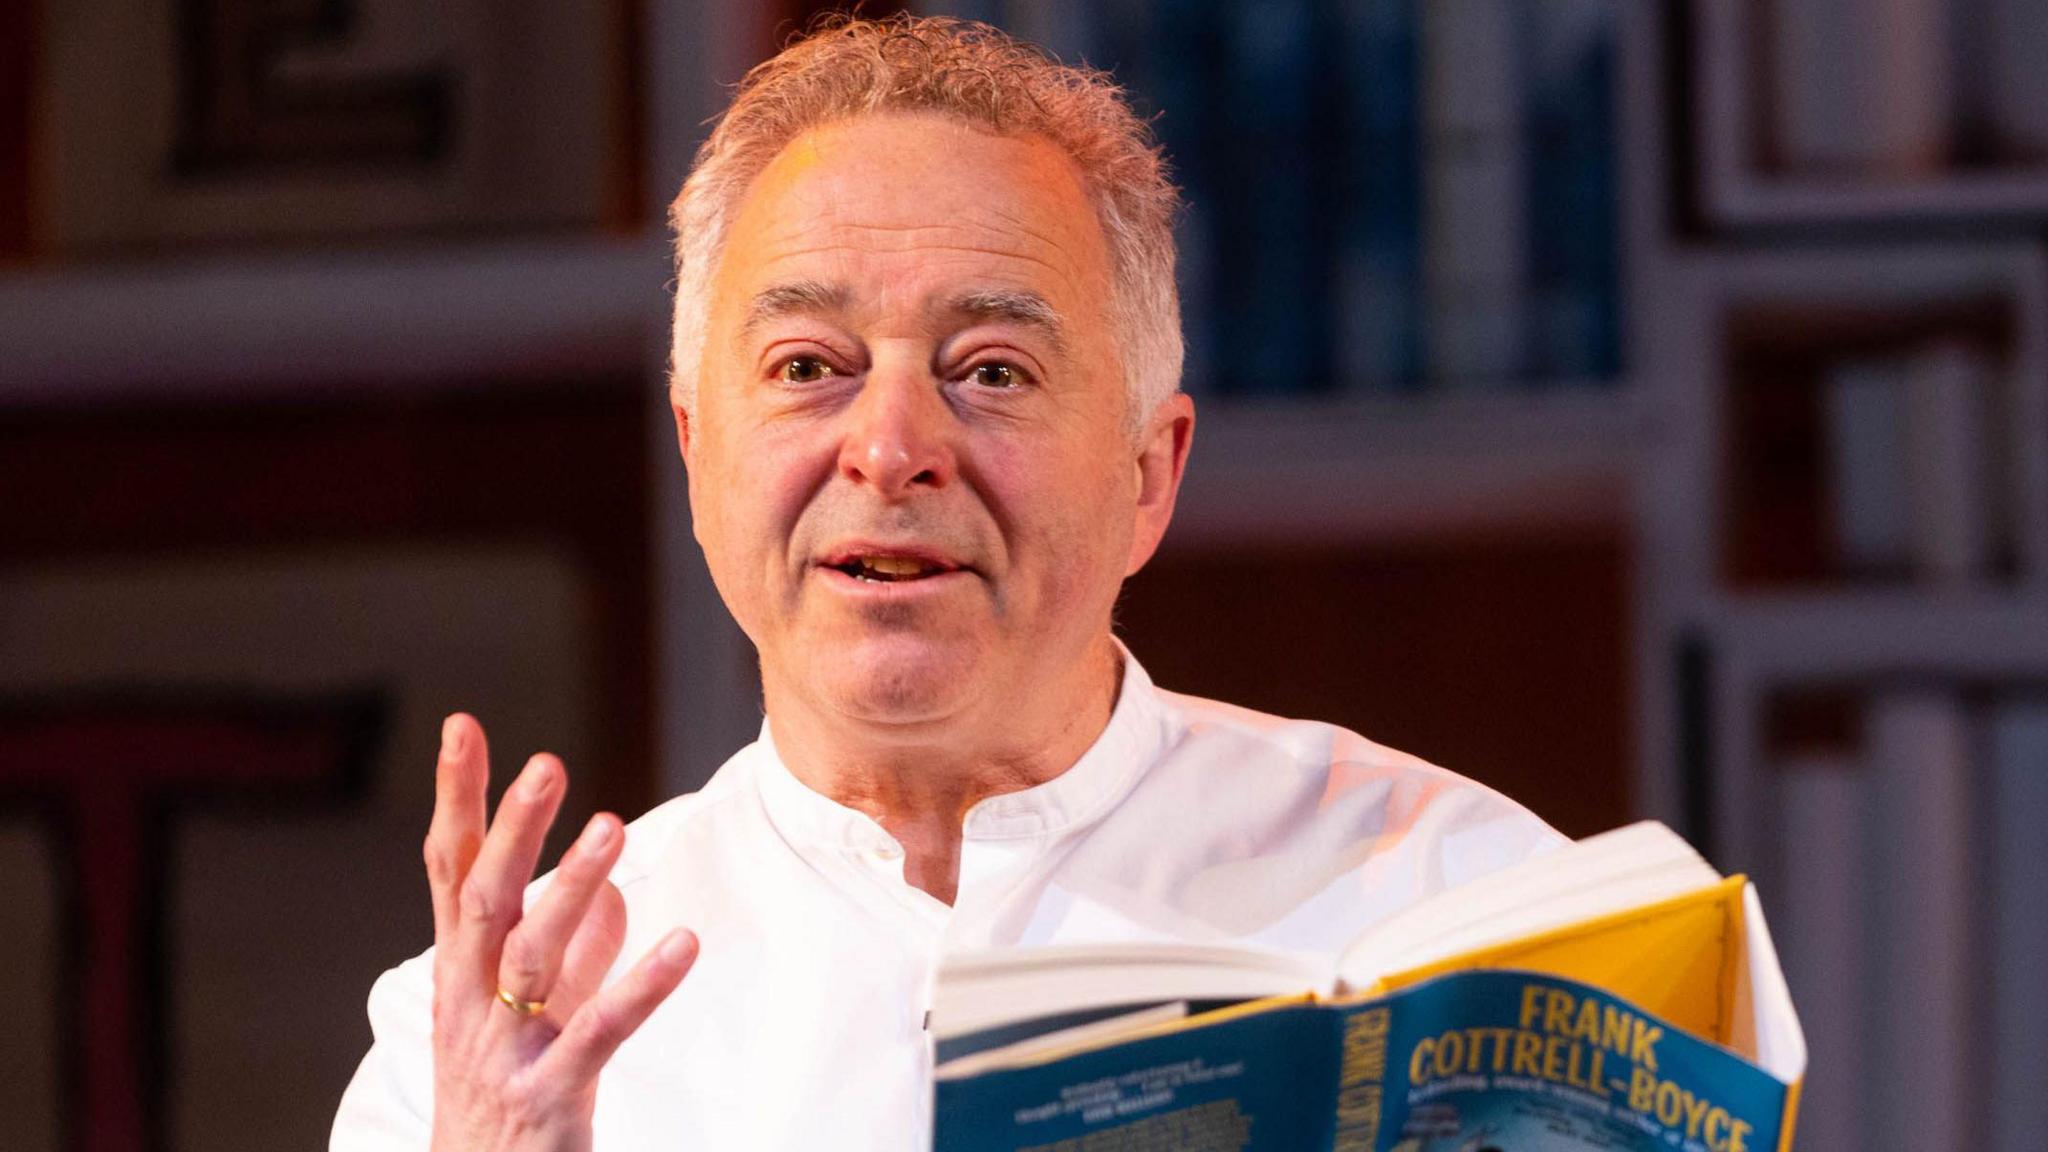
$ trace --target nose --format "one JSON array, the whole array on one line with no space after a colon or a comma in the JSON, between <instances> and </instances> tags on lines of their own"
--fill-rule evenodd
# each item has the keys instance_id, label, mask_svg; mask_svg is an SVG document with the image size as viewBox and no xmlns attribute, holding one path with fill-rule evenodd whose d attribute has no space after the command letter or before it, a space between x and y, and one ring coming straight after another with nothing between
<instances>
[{"instance_id":1,"label":"nose","mask_svg":"<svg viewBox=\"0 0 2048 1152\"><path fill-rule=\"evenodd\" d=\"M872 487L885 498L902 498L923 487L939 488L951 483L955 475L954 416L937 381L928 373L906 365L886 370L880 364L871 369L852 405L846 410L847 428L838 462L842 477Z\"/></svg>"}]
</instances>

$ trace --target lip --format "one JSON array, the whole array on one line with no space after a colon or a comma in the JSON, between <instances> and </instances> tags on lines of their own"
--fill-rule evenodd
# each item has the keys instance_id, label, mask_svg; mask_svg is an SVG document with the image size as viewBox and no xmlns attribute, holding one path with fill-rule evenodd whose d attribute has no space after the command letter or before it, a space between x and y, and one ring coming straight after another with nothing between
<instances>
[{"instance_id":1,"label":"lip","mask_svg":"<svg viewBox=\"0 0 2048 1152\"><path fill-rule=\"evenodd\" d=\"M879 556L896 557L914 560L927 567L941 570L934 575L944 575L970 568L957 559L931 547L917 544L898 544L861 540L839 544L827 551L816 562L821 568L834 569L864 556Z\"/></svg>"},{"instance_id":2,"label":"lip","mask_svg":"<svg viewBox=\"0 0 2048 1152\"><path fill-rule=\"evenodd\" d=\"M815 572L831 586L845 593L879 598L904 598L940 592L977 573L955 557L926 545L862 540L837 544L820 555L814 562ZM860 579L841 570L839 566L851 563L863 556L883 556L910 559L936 571L915 579L891 581L873 581Z\"/></svg>"},{"instance_id":3,"label":"lip","mask_svg":"<svg viewBox=\"0 0 2048 1152\"><path fill-rule=\"evenodd\" d=\"M838 594L881 600L904 600L944 594L974 576L971 570L962 568L952 569L911 580L885 581L863 580L832 567L819 566L814 573Z\"/></svg>"}]
</instances>

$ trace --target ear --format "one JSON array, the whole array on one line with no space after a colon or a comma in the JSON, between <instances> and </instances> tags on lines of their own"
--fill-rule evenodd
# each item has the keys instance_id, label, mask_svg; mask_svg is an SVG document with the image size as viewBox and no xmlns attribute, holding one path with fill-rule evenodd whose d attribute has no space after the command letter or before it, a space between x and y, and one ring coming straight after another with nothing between
<instances>
[{"instance_id":1,"label":"ear","mask_svg":"<svg viewBox=\"0 0 2048 1152\"><path fill-rule=\"evenodd\" d=\"M691 420L688 411L671 395L671 410L675 426L679 452L685 467L685 478L687 498L690 512L693 536L702 544L700 509L698 505L699 491L692 453Z\"/></svg>"},{"instance_id":2,"label":"ear","mask_svg":"<svg viewBox=\"0 0 2048 1152\"><path fill-rule=\"evenodd\" d=\"M691 449L689 416L682 404L671 395L670 404L674 420L680 455L686 466L690 463L690 449Z\"/></svg>"},{"instance_id":3,"label":"ear","mask_svg":"<svg viewBox=\"0 0 2048 1152\"><path fill-rule=\"evenodd\" d=\"M1125 571L1126 579L1141 569L1155 553L1171 519L1191 445L1196 413L1192 398L1184 393L1176 393L1159 404L1148 423L1136 461L1138 492L1131 548Z\"/></svg>"}]
</instances>

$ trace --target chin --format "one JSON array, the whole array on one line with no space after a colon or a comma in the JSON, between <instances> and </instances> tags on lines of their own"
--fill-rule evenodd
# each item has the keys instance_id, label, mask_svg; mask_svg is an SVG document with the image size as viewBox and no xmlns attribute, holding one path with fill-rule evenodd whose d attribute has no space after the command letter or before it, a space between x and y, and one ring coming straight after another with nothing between
<instances>
[{"instance_id":1,"label":"chin","mask_svg":"<svg viewBox=\"0 0 2048 1152\"><path fill-rule=\"evenodd\" d=\"M872 722L911 724L951 715L966 699L973 683L978 652L967 645L937 643L922 637L900 635L880 638L855 645L845 658L820 671L820 678L835 703L848 715Z\"/></svg>"}]
</instances>

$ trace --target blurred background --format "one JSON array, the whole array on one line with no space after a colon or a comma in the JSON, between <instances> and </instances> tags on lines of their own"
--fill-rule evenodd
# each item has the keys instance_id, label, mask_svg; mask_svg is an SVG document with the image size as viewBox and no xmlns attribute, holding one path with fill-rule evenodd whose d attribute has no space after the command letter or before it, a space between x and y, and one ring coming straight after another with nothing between
<instances>
[{"instance_id":1,"label":"blurred background","mask_svg":"<svg viewBox=\"0 0 2048 1152\"><path fill-rule=\"evenodd\" d=\"M1190 197L1180 245L1197 443L1174 531L1119 610L1123 636L1163 686L1341 723L1499 786L1575 836L1654 815L1761 884L1813 1046L1802 1149L2038 1148L2048 1120L2048 467L2048 10L2028 0L1053 0L911 5L985 19L1118 75L1156 125ZM719 605L692 544L662 384L668 309L664 211L728 85L825 5L797 0L36 0L0 6L0 941L0 1146L13 1152L316 1147L369 1036L361 1005L372 977L431 938L419 861L439 716L467 708L491 731L500 777L543 746L571 764L574 810L638 810L699 784L760 725L752 654Z\"/></svg>"}]
</instances>

